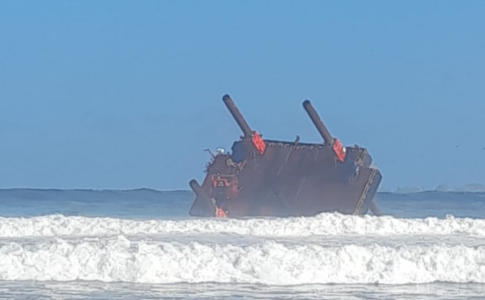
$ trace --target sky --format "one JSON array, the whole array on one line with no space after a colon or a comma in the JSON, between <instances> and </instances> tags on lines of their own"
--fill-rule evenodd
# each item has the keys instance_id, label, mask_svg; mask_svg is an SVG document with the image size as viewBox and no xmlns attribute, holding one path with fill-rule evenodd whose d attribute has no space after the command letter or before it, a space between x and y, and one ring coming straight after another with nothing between
<instances>
[{"instance_id":1,"label":"sky","mask_svg":"<svg viewBox=\"0 0 485 300\"><path fill-rule=\"evenodd\" d=\"M297 134L305 142L323 142L301 104L306 98L312 102L332 134L346 145L357 144L367 148L383 175L382 188L391 189L407 186L433 188L441 184L460 186L471 183L485 184L485 1L128 1L5 1L0 1L0 187L117 189L148 188L164 190L189 189L188 182L193 178L202 181L206 164L210 158L204 149L229 148L242 133L222 102L223 94L230 94L252 128L270 139L294 140Z\"/></svg>"}]
</instances>

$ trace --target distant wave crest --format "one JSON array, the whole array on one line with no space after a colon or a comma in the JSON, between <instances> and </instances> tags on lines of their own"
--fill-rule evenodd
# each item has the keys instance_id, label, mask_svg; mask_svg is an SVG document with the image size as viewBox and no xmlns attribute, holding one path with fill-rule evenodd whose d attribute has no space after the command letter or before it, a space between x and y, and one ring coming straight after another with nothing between
<instances>
[{"instance_id":1,"label":"distant wave crest","mask_svg":"<svg viewBox=\"0 0 485 300\"><path fill-rule=\"evenodd\" d=\"M432 217L421 219L412 219L396 218L389 216L376 217L372 216L354 216L344 215L336 214L323 214L313 217L266 219L259 218L242 220L234 219L200 219L178 220L147 220L141 221L111 218L96 218L56 215L27 218L0 218L0 238L15 237L94 236L128 235L193 234L224 234L247 235L263 237L279 236L283 237L288 236L341 235L391 235L424 234L437 235L464 234L472 236L485 236L485 219L456 218L450 217L443 219Z\"/></svg>"}]
</instances>

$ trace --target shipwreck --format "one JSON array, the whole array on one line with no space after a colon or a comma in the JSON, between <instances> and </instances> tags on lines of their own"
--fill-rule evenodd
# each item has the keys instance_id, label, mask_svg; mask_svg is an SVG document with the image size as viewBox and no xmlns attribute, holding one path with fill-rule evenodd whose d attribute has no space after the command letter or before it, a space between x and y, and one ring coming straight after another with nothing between
<instances>
[{"instance_id":1,"label":"shipwreck","mask_svg":"<svg viewBox=\"0 0 485 300\"><path fill-rule=\"evenodd\" d=\"M286 141L265 139L250 127L229 95L223 95L223 101L244 134L232 144L231 152L219 151L215 154L211 153L211 161L207 164L205 178L201 186L194 178L188 183L196 195L189 212L190 216L205 217L258 217L263 216L276 217L313 216L325 212L335 212L346 214L362 215L371 212L375 215L381 214L374 198L382 178L380 171L372 165L372 158L367 149L359 146L343 146L340 140L331 135L309 100L303 101L303 107L323 139L323 143L310 143L300 142L298 135L294 141Z\"/></svg>"}]
</instances>

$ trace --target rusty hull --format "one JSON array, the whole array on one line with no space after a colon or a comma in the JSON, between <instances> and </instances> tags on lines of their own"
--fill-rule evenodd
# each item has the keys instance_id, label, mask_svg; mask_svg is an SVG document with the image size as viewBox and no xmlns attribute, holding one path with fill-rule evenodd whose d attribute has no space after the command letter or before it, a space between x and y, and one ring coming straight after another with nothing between
<instances>
[{"instance_id":1,"label":"rusty hull","mask_svg":"<svg viewBox=\"0 0 485 300\"><path fill-rule=\"evenodd\" d=\"M302 143L297 136L296 141L283 141L264 139L264 151L259 151L254 139L260 135L251 129L228 94L224 95L223 101L241 129L244 135L232 145L232 153L217 153L207 165L206 176L201 186L193 179L189 183L196 196L189 212L190 216L207 217L215 217L217 208L222 208L228 217L272 216L280 217L301 216L312 216L324 212L338 212L344 214L364 214L369 210L376 215L381 214L373 200L382 178L378 169L371 167L372 159L366 148L356 146L340 148L340 154L345 155L345 159L338 155L340 142L332 136L308 100L303 101L303 106L323 139L324 143Z\"/></svg>"}]
</instances>

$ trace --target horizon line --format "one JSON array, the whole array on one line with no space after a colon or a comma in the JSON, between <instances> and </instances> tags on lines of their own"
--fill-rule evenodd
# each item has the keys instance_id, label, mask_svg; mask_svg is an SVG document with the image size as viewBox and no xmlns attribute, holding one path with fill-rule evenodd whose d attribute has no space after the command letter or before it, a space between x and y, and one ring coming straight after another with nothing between
<instances>
[{"instance_id":1,"label":"horizon line","mask_svg":"<svg viewBox=\"0 0 485 300\"><path fill-rule=\"evenodd\" d=\"M405 194L429 192L460 192L481 193L485 193L485 184L472 183L457 187L453 187L446 185L440 185L432 189L424 189L416 186L400 187L395 189L383 188L380 189L376 192L382 194L388 193ZM0 191L12 191L16 190L35 191L80 191L103 192L124 192L145 190L164 193L187 192L194 192L190 189L161 189L145 187L131 188L55 188L19 187L0 187ZM474 187L473 191L466 188ZM440 187L444 187L441 190Z\"/></svg>"}]
</instances>

